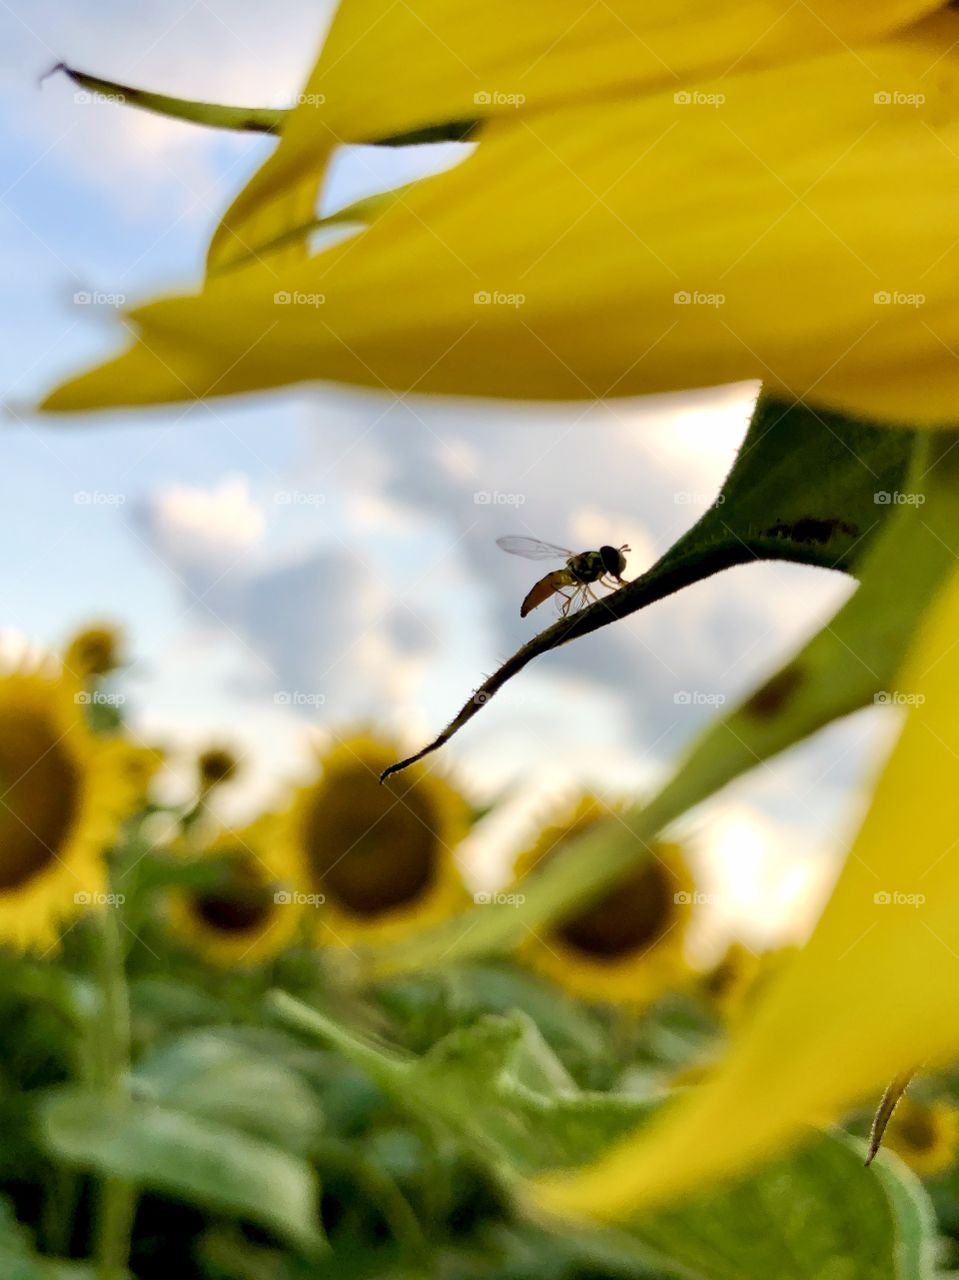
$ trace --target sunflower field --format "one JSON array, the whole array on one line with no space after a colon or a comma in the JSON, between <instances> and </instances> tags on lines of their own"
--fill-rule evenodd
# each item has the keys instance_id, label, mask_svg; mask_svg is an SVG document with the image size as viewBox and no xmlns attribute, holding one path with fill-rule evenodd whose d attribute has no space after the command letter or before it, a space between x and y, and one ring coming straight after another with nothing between
<instances>
[{"instance_id":1,"label":"sunflower field","mask_svg":"<svg viewBox=\"0 0 959 1280\"><path fill-rule=\"evenodd\" d=\"M11 551L11 569L29 582L46 638L0 645L0 1280L946 1280L959 1277L959 738L959 5L941 0L678 2L338 0L314 64L287 105L230 105L146 88L135 74L58 61L40 77L143 127L258 139L258 165L212 218L197 279L177 287L165 268L150 300L78 289L73 304L111 306L121 322L76 372L58 366L75 324L42 339L56 369L29 404L11 393L4 410L68 474L83 447L76 414L122 413L131 433L158 411L167 435L192 408L231 433L224 406L309 390L332 419L351 395L364 424L344 458L398 405L431 435L441 511L461 544L478 545L476 509L506 508L519 532L495 539L503 550L553 565L519 597L546 622L480 679L395 592L370 626L351 628L345 602L384 585L352 575L346 540L305 579L287 558L237 605L231 569L252 552L264 524L228 484L219 523L171 478L187 550L176 563L189 606L237 639L280 635L295 654L324 628L338 636L331 687L353 662L380 714L340 720L311 692L306 770L260 803L250 758L227 736L151 735L131 710L137 637L104 617L53 643L53 615L78 627L77 589L58 559L47 593L33 554L44 514L22 508L27 554ZM640 663L648 608L762 563L836 579L849 591L749 681L698 689L692 626L666 636L675 707L699 706L703 723L643 788L576 780L519 826L499 827L505 870L493 877L471 852L528 780L515 743L553 732L535 696L519 707L527 738L500 740L488 703L537 659L627 630ZM602 410L646 396L673 406L738 386L747 405L726 479L664 550L605 533L575 551L533 538L523 508L551 442L508 489L455 490L477 460L441 437L455 402L481 420L493 401ZM699 855L717 797L776 773L772 763L814 741L836 757L792 806L826 812L826 773L843 763L832 728L866 715L889 729L889 748L849 803L817 921L765 945L730 931L710 955L692 943L714 904ZM51 221L106 242L122 222L107 203L86 226L52 186L35 230L17 213L18 189L71 136L68 128L43 151L35 139L0 204L64 265ZM375 448L355 527L416 524L426 453L397 447L406 507L385 504ZM565 684L586 756L639 697L621 669L604 673L608 702L589 712L582 669ZM607 529L605 483L629 472L596 425L596 469L565 478L587 490L580 528ZM109 533L95 570L164 635L164 607L126 566ZM410 650L466 699L442 728L409 691ZM479 723L509 787L495 794L473 786L454 751ZM431 595L460 625L464 652L483 628L461 580L440 575ZM180 679L184 722L205 668L171 641L163 661ZM127 494L74 488L71 512L124 505ZM310 523L327 495L295 489L273 495ZM187 217L182 211L127 264L131 273ZM83 32L123 16L79 1ZM32 282L7 336L15 348L39 288ZM203 449L196 421L175 438L178 460ZM214 0L174 15L172 26L217 19ZM142 509L125 526L158 559ZM188 180L159 144L152 154L173 183ZM10 467L5 502L36 491ZM155 435L136 465L170 465ZM508 430L531 440L538 428L520 414ZM789 906L799 918L812 899L796 888Z\"/></svg>"}]
</instances>

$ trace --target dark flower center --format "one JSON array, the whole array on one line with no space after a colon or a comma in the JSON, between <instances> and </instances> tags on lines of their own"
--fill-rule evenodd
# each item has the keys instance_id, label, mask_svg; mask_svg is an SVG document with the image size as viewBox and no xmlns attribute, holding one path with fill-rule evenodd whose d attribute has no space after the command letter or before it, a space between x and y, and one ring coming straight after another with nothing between
<instances>
[{"instance_id":1,"label":"dark flower center","mask_svg":"<svg viewBox=\"0 0 959 1280\"><path fill-rule=\"evenodd\" d=\"M31 709L9 706L0 711L0 891L13 891L30 881L55 861L66 841L76 816L80 800L80 779L76 768L53 725L44 713Z\"/></svg>"},{"instance_id":2,"label":"dark flower center","mask_svg":"<svg viewBox=\"0 0 959 1280\"><path fill-rule=\"evenodd\" d=\"M312 880L323 893L357 915L373 916L416 900L434 881L439 846L433 810L420 791L399 779L381 785L374 773L363 771L344 773L326 780L306 816L303 833Z\"/></svg>"},{"instance_id":3,"label":"dark flower center","mask_svg":"<svg viewBox=\"0 0 959 1280\"><path fill-rule=\"evenodd\" d=\"M910 1111L898 1124L900 1134L905 1143L913 1150L922 1152L935 1148L937 1136L936 1127L930 1115L924 1111L919 1111Z\"/></svg>"},{"instance_id":4,"label":"dark flower center","mask_svg":"<svg viewBox=\"0 0 959 1280\"><path fill-rule=\"evenodd\" d=\"M592 904L554 928L556 934L569 946L595 958L612 960L647 949L666 934L674 920L674 884L664 868L652 856L645 865L631 872Z\"/></svg>"},{"instance_id":5,"label":"dark flower center","mask_svg":"<svg viewBox=\"0 0 959 1280\"><path fill-rule=\"evenodd\" d=\"M222 884L194 894L192 900L192 908L196 916L210 928L226 933L244 934L262 929L270 919L274 904L273 892L248 864L238 860L226 870Z\"/></svg>"}]
</instances>

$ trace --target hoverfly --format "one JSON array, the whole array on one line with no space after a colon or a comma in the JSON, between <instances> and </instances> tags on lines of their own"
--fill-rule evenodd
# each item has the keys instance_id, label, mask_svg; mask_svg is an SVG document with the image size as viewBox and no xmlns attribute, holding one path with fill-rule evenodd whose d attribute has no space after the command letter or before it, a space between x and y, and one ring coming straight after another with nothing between
<instances>
[{"instance_id":1,"label":"hoverfly","mask_svg":"<svg viewBox=\"0 0 959 1280\"><path fill-rule=\"evenodd\" d=\"M564 602L559 609L564 618L576 602L587 603L598 599L590 588L594 583L613 588L623 583L622 574L626 565L625 553L631 550L626 544L618 549L609 545L578 553L530 537L507 536L497 539L497 545L506 552L532 559L564 559L566 563L564 568L551 571L535 584L522 602L520 613L522 618L554 594L560 595Z\"/></svg>"}]
</instances>

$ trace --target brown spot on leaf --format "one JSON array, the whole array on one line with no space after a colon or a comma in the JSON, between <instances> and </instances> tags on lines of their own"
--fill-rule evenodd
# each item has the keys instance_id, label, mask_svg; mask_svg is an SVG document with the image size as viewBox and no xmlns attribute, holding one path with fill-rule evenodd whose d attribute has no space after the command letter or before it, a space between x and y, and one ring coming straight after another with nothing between
<instances>
[{"instance_id":1,"label":"brown spot on leaf","mask_svg":"<svg viewBox=\"0 0 959 1280\"><path fill-rule=\"evenodd\" d=\"M805 681L805 674L801 667L789 666L772 677L749 699L744 708L746 712L762 719L769 718L779 713L790 698Z\"/></svg>"},{"instance_id":2,"label":"brown spot on leaf","mask_svg":"<svg viewBox=\"0 0 959 1280\"><path fill-rule=\"evenodd\" d=\"M812 543L825 544L838 533L854 537L859 531L858 526L837 518L826 518L804 517L791 523L780 521L763 532L763 536L782 538L801 543L808 544Z\"/></svg>"}]
</instances>

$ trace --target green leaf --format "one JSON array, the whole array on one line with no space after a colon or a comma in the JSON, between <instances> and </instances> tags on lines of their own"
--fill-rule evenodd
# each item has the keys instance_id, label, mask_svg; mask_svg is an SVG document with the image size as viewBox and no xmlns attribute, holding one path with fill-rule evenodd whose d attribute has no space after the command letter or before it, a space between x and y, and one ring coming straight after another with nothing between
<instances>
[{"instance_id":1,"label":"green leaf","mask_svg":"<svg viewBox=\"0 0 959 1280\"><path fill-rule=\"evenodd\" d=\"M130 106L169 118L222 130L280 135L292 108L240 107L190 100L144 90L95 76L61 62L51 68L47 75L62 72L91 96L111 102ZM427 126L408 132L370 141L372 145L395 147L453 141L467 141L477 134L480 124L478 120L468 119Z\"/></svg>"},{"instance_id":2,"label":"green leaf","mask_svg":"<svg viewBox=\"0 0 959 1280\"><path fill-rule=\"evenodd\" d=\"M931 1276L933 1242L931 1209L916 1179L889 1161L875 1179L863 1166L864 1144L841 1133L814 1133L805 1146L731 1186L686 1200L681 1207L646 1215L620 1230L571 1230L562 1222L553 1228L599 1267L659 1268L661 1274L695 1280L916 1280ZM589 1094L554 1083L553 1071L541 1069L545 1047L524 1016L489 1018L451 1033L420 1058L410 1058L354 1034L286 996L274 992L273 1005L288 1023L334 1044L365 1069L414 1117L441 1127L521 1195L521 1179L543 1170L582 1165L651 1117L659 1103L621 1094ZM530 1054L538 1069L529 1075Z\"/></svg>"},{"instance_id":3,"label":"green leaf","mask_svg":"<svg viewBox=\"0 0 959 1280\"><path fill-rule=\"evenodd\" d=\"M82 1263L45 1257L36 1253L29 1229L17 1220L10 1204L6 1199L0 1198L0 1275L5 1280L94 1280L94 1269Z\"/></svg>"},{"instance_id":4,"label":"green leaf","mask_svg":"<svg viewBox=\"0 0 959 1280\"><path fill-rule=\"evenodd\" d=\"M216 128L238 131L278 134L289 113L289 109L252 108L229 106L188 100L147 91L91 75L61 62L50 69L47 76L62 72L92 97L130 106L167 117Z\"/></svg>"},{"instance_id":5,"label":"green leaf","mask_svg":"<svg viewBox=\"0 0 959 1280\"><path fill-rule=\"evenodd\" d=\"M908 1171L896 1172L889 1166L874 1180L863 1166L864 1145L840 1132L818 1133L801 1148L732 1185L686 1200L680 1208L641 1217L624 1230L595 1233L593 1249L609 1258L629 1258L633 1239L667 1259L670 1272L695 1280L810 1280L933 1280L936 1245L933 1219L924 1191Z\"/></svg>"},{"instance_id":6,"label":"green leaf","mask_svg":"<svg viewBox=\"0 0 959 1280\"><path fill-rule=\"evenodd\" d=\"M876 702L892 702L905 692L896 689L896 673L923 614L959 556L959 455L946 435L924 436L901 492L912 501L883 504L890 510L858 569L860 587L824 627L756 691L711 724L680 761L666 785L644 806L635 806L614 823L600 824L558 853L527 887L524 903L507 907L487 906L366 957L374 975L448 964L515 945L529 930L543 927L581 902L593 899L628 869L649 856L648 847L669 824L743 774L840 717Z\"/></svg>"},{"instance_id":7,"label":"green leaf","mask_svg":"<svg viewBox=\"0 0 959 1280\"><path fill-rule=\"evenodd\" d=\"M47 1098L41 1114L43 1137L50 1152L72 1166L166 1194L215 1212L234 1215L260 1225L307 1253L323 1245L317 1222L318 1190L314 1173L305 1162L268 1143L227 1126L162 1105L120 1101L114 1097L76 1089L62 1089Z\"/></svg>"},{"instance_id":8,"label":"green leaf","mask_svg":"<svg viewBox=\"0 0 959 1280\"><path fill-rule=\"evenodd\" d=\"M536 657L619 620L724 569L759 560L786 560L856 573L881 528L894 512L922 434L905 428L877 427L762 396L759 400L735 462L712 508L650 569L609 596L553 624L521 648L473 693L452 722L428 746L384 772L384 778L438 749L477 714L490 698Z\"/></svg>"},{"instance_id":9,"label":"green leaf","mask_svg":"<svg viewBox=\"0 0 959 1280\"><path fill-rule=\"evenodd\" d=\"M185 1035L164 1046L136 1068L130 1083L135 1096L164 1104L201 1119L225 1125L266 1140L296 1154L307 1155L322 1127L322 1115L314 1094L294 1071L212 1031L204 1031Z\"/></svg>"}]
</instances>

